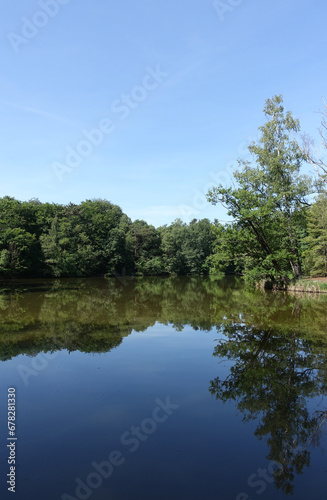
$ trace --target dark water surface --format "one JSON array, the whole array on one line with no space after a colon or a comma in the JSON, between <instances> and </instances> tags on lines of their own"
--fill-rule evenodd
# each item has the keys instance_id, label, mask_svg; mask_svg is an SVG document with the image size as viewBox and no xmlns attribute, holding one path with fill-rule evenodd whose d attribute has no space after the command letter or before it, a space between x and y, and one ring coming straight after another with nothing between
<instances>
[{"instance_id":1,"label":"dark water surface","mask_svg":"<svg viewBox=\"0 0 327 500\"><path fill-rule=\"evenodd\" d=\"M67 500L78 499L109 500L240 500L293 498L298 500L327 498L326 422L327 414L327 295L294 295L247 291L237 281L214 278L183 278L100 279L31 281L0 285L0 456L1 462L0 497L21 500ZM7 491L8 457L7 391L10 386L16 389L16 494Z\"/></svg>"}]
</instances>

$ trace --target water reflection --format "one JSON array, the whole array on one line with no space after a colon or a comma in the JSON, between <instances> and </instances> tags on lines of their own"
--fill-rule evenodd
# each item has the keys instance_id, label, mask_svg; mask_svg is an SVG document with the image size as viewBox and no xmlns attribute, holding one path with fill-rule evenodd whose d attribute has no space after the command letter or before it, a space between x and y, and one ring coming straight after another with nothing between
<instances>
[{"instance_id":1,"label":"water reflection","mask_svg":"<svg viewBox=\"0 0 327 500\"><path fill-rule=\"evenodd\" d=\"M285 494L292 494L294 489L293 482L295 473L301 474L304 467L308 467L310 463L309 446L318 446L323 424L327 418L327 410L317 409L317 404L310 404L310 400L318 396L327 396L327 366L326 362L327 346L326 342L309 340L294 333L287 334L282 331L269 329L265 331L239 324L225 324L221 327L225 338L219 341L213 356L234 361L229 374L224 380L218 377L210 382L210 392L224 402L231 400L236 402L238 410L243 413L243 421L257 420L255 435L258 439L265 439L269 450L266 458L279 464L274 473L274 481L277 488L281 488Z\"/></svg>"},{"instance_id":2,"label":"water reflection","mask_svg":"<svg viewBox=\"0 0 327 500\"><path fill-rule=\"evenodd\" d=\"M268 450L266 458L279 464L274 473L275 486L286 494L293 494L295 477L310 465L312 446L318 446L327 415L324 400L327 389L327 295L310 296L245 290L236 280L223 280L213 277L199 278L175 277L167 278L48 280L3 284L0 296L0 361L10 360L21 354L33 355L63 350L90 353L104 353L116 348L133 332L143 332L158 323L172 327L180 338L187 326L200 333L213 330L219 339L213 354L219 360L224 360L230 367L228 376L222 376L223 371L217 362L217 376L210 381L211 373L204 381L206 396L208 379L211 394L221 402L234 401L245 422L254 421L256 426L255 437L266 442ZM185 336L185 342L180 344L180 350L177 354L178 363L169 376L167 366L161 367L163 375L158 372L155 378L164 386L174 387L177 379L185 392L195 397L196 387L183 376L188 357L179 356L186 347L189 337ZM136 349L132 353L144 371L140 379L140 386L154 377L143 368L142 354ZM124 379L126 367L121 366L118 379ZM169 352L170 346L159 352L162 358ZM217 403L209 397L215 407Z\"/></svg>"},{"instance_id":3,"label":"water reflection","mask_svg":"<svg viewBox=\"0 0 327 500\"><path fill-rule=\"evenodd\" d=\"M123 338L133 331L144 331L157 322L171 325L177 331L182 331L187 324L195 330L207 330L224 328L237 322L242 322L250 328L261 328L266 332L273 328L282 328L284 332L291 331L314 338L318 336L324 341L327 329L327 317L326 313L327 297L323 295L312 297L244 290L236 280L222 280L214 277L200 278L188 278L184 277L160 278L132 278L105 279L29 281L25 283L10 283L0 289L0 359L5 360L22 353L34 355L39 352L65 349L69 351L78 350L85 352L106 352L120 344Z\"/></svg>"}]
</instances>

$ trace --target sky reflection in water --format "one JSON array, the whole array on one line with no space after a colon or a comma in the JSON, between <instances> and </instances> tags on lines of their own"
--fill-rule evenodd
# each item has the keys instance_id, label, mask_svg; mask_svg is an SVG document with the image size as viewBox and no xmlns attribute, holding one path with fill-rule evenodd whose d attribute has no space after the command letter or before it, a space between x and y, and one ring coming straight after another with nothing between
<instances>
[{"instance_id":1,"label":"sky reflection in water","mask_svg":"<svg viewBox=\"0 0 327 500\"><path fill-rule=\"evenodd\" d=\"M6 396L9 385L17 390L17 492L14 498L27 500L72 498L113 499L228 499L283 498L288 494L297 499L325 498L327 457L324 453L327 379L326 297L278 294L246 291L234 280L220 280L216 278L128 278L46 281L3 284L0 299L0 334L1 429L7 430ZM3 471L8 472L7 455L3 438L0 452ZM2 473L1 486L5 498L11 498ZM96 466L105 461L110 464L97 477Z\"/></svg>"}]
</instances>

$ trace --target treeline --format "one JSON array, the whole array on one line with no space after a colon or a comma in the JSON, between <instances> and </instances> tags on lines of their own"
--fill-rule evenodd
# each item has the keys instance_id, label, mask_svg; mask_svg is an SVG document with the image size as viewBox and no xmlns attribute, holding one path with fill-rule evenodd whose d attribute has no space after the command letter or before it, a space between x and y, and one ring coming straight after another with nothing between
<instances>
[{"instance_id":1,"label":"treeline","mask_svg":"<svg viewBox=\"0 0 327 500\"><path fill-rule=\"evenodd\" d=\"M260 129L260 140L248 147L253 162L239 160L239 169L234 172L233 187L216 186L207 194L208 201L214 204L221 203L232 218L232 223L223 225L216 221L212 223L207 219L193 221L187 224L178 219L174 223L157 228L142 220L132 221L119 207L105 200L88 200L79 204L59 205L35 201L21 202L9 197L0 198L0 277L31 276L156 275L166 274L197 275L207 274L234 273L242 275L248 283L269 283L283 286L302 276L327 276L327 165L318 159L314 159L310 151L296 142L293 137L301 128L290 112L285 112L281 95L267 100L264 109L267 121ZM301 166L308 161L317 169L316 178L300 174ZM327 140L322 133L323 145L327 150ZM327 113L322 123L327 131Z\"/></svg>"},{"instance_id":2,"label":"treeline","mask_svg":"<svg viewBox=\"0 0 327 500\"><path fill-rule=\"evenodd\" d=\"M193 220L189 225L177 219L172 225L156 228L142 220L131 221L129 217L122 212L121 208L105 200L87 200L78 205L74 204L65 205L42 203L36 199L25 202L6 196L0 199L0 277L52 277L111 275L203 274L209 274L209 258L214 250L215 236L212 225L207 218L199 221Z\"/></svg>"},{"instance_id":3,"label":"treeline","mask_svg":"<svg viewBox=\"0 0 327 500\"><path fill-rule=\"evenodd\" d=\"M243 275L250 284L261 280L286 281L302 275L327 276L327 195L323 193L310 204L302 204L298 207L293 206L290 218L283 220L281 214L274 212L270 201L250 210L247 206L253 198L248 188L240 209L242 217L232 223L223 225L216 221L212 224L208 219L194 220L187 224L178 219L169 225L156 228L142 220L131 221L118 206L104 200L87 200L78 205L73 204L65 205L42 203L37 200L22 202L10 197L0 198L0 278L22 277L76 277L106 275L110 276L125 275L154 275L175 274L179 275L236 274Z\"/></svg>"}]
</instances>

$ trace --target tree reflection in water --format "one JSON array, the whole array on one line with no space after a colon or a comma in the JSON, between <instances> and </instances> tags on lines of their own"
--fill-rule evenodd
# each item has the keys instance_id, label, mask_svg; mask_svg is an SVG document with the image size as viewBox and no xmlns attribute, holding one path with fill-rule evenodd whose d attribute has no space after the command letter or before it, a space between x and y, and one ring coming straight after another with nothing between
<instances>
[{"instance_id":1,"label":"tree reflection in water","mask_svg":"<svg viewBox=\"0 0 327 500\"><path fill-rule=\"evenodd\" d=\"M279 464L274 473L274 484L286 494L293 494L295 473L301 474L304 467L310 464L310 446L318 446L323 426L327 418L327 411L317 411L310 402L314 397L327 395L327 365L326 361L327 345L320 340L307 340L294 333L286 333L276 330L262 330L242 324L226 324L222 325L221 330L226 338L220 341L214 350L214 355L234 362L226 379L215 378L210 384L210 393L223 402L234 400L243 417L243 421L258 420L255 435L258 439L266 438L268 449L267 459L274 461Z\"/></svg>"},{"instance_id":2,"label":"tree reflection in water","mask_svg":"<svg viewBox=\"0 0 327 500\"><path fill-rule=\"evenodd\" d=\"M295 473L300 474L310 461L310 447L317 446L327 415L325 408L317 412L316 396L325 397L327 388L327 318L326 313L327 295L313 296L247 290L235 280L226 280L215 277L150 277L146 278L31 280L19 286L6 285L0 294L0 362L22 354L35 356L39 353L62 350L88 352L107 352L119 346L124 338L134 331L141 332L158 323L169 325L179 333L188 325L199 332L217 329L223 338L216 347L214 355L232 361L229 377L223 381L218 377L210 383L210 392L223 402L234 399L245 420L258 419L255 435L260 439L266 438L269 451L267 458L280 464L274 475L275 485L286 493L292 493Z\"/></svg>"}]
</instances>

